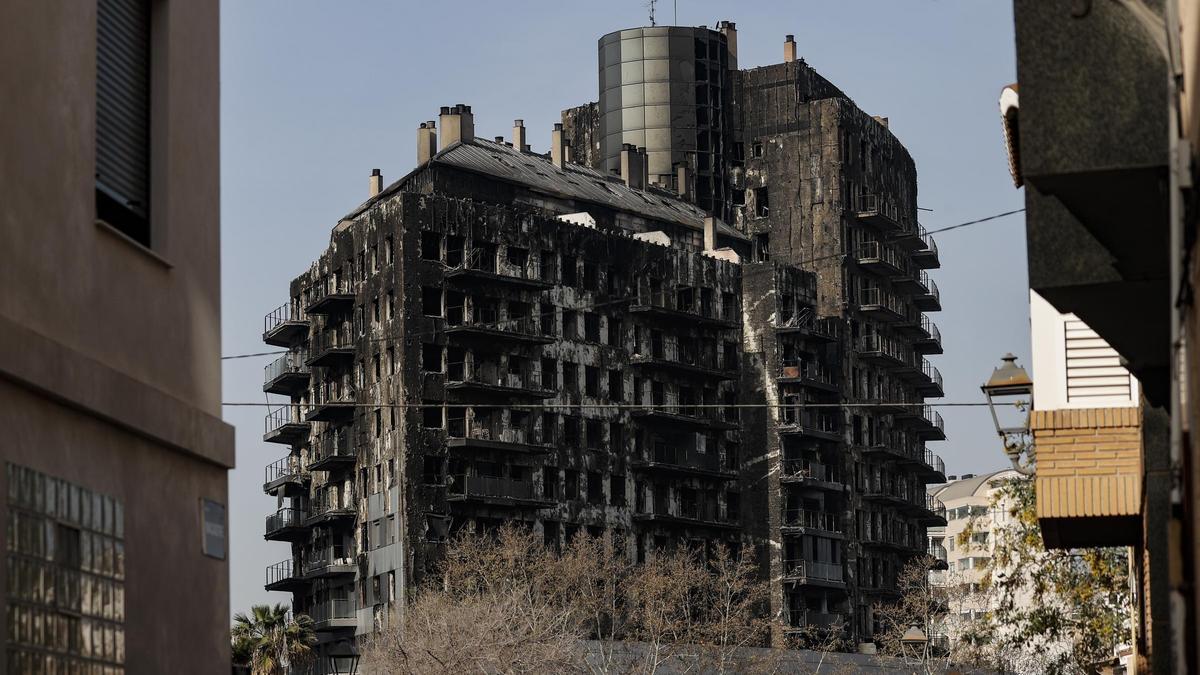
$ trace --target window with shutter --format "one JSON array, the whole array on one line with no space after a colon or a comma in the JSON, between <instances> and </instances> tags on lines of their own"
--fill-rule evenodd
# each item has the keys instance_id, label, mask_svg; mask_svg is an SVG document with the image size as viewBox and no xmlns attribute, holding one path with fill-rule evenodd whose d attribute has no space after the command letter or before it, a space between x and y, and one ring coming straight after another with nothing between
<instances>
[{"instance_id":1,"label":"window with shutter","mask_svg":"<svg viewBox=\"0 0 1200 675\"><path fill-rule=\"evenodd\" d=\"M1121 364L1119 354L1081 320L1067 317L1064 324L1066 360L1067 401L1076 401L1100 398L1130 399L1132 395L1131 376Z\"/></svg>"},{"instance_id":2,"label":"window with shutter","mask_svg":"<svg viewBox=\"0 0 1200 675\"><path fill-rule=\"evenodd\" d=\"M149 209L149 165L150 13L149 0L97 0L96 203L97 217L143 245L150 246Z\"/></svg>"}]
</instances>

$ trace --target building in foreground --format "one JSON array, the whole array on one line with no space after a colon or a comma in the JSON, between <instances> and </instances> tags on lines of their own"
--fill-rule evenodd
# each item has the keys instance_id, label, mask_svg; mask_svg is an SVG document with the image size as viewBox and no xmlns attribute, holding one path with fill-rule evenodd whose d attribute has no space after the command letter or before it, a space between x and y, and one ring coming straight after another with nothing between
<instances>
[{"instance_id":1,"label":"building in foreground","mask_svg":"<svg viewBox=\"0 0 1200 675\"><path fill-rule=\"evenodd\" d=\"M4 583L0 596L5 652L0 672L228 672L230 660L228 563L226 530L227 470L234 464L233 431L221 421L219 254L218 73L218 7L216 1L165 3L106 1L94 3L5 3L0 14L0 96L5 102L0 134L0 250L0 346L0 419L6 430L0 449L0 509Z\"/></svg>"},{"instance_id":2,"label":"building in foreground","mask_svg":"<svg viewBox=\"0 0 1200 675\"><path fill-rule=\"evenodd\" d=\"M417 129L417 168L385 189L378 171L371 178L370 198L335 225L328 249L291 284L289 300L266 317L264 340L288 351L267 367L264 389L287 400L268 416L264 439L289 450L267 468L264 487L279 503L266 522L266 538L291 543L291 556L267 569L267 588L292 592L295 611L311 614L326 646L371 630L430 568L447 538L464 529L485 532L508 520L528 525L557 547L579 533L610 537L638 561L664 548L756 547L772 587L771 608L787 631L834 630L866 643L875 631L872 606L896 597L895 577L906 560L927 550L925 527L945 522L924 484L944 481L943 463L925 444L946 437L941 418L924 400L942 395L941 376L924 356L941 353L940 335L924 313L940 310L940 296L925 270L939 266L936 246L916 222L916 168L883 119L872 118L797 58L789 37L785 64L736 71L736 27L727 22L716 30L656 26L611 34L600 39L601 101L565 111L545 155L532 152L519 119L510 140L478 137L469 105L450 106Z\"/></svg>"}]
</instances>

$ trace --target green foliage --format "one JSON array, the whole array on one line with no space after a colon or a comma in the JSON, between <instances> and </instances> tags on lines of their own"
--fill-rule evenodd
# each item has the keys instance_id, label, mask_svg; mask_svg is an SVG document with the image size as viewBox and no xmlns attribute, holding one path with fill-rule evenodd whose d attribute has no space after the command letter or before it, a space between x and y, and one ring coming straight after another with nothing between
<instances>
[{"instance_id":1,"label":"green foliage","mask_svg":"<svg viewBox=\"0 0 1200 675\"><path fill-rule=\"evenodd\" d=\"M286 605L278 604L273 607L266 605L257 605L252 607L249 615L242 613L235 614L232 632L233 662L238 665L248 665L253 675L284 675L295 667L301 667L311 662L314 656L312 647L317 642L312 621L308 616L298 615L293 620Z\"/></svg>"}]
</instances>

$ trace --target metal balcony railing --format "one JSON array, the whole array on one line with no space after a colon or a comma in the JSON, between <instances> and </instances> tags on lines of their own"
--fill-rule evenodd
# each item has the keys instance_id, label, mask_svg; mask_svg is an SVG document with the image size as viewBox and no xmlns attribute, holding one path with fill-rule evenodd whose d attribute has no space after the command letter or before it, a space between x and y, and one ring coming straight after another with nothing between
<instances>
[{"instance_id":1,"label":"metal balcony railing","mask_svg":"<svg viewBox=\"0 0 1200 675\"><path fill-rule=\"evenodd\" d=\"M832 434L839 433L840 426L836 415L832 413L809 410L805 410L802 404L789 405L785 404L782 408L782 415L784 424L823 433Z\"/></svg>"},{"instance_id":2,"label":"metal balcony railing","mask_svg":"<svg viewBox=\"0 0 1200 675\"><path fill-rule=\"evenodd\" d=\"M944 432L944 421L940 413L933 410L932 406L925 405L922 409L922 417L934 427L940 431Z\"/></svg>"},{"instance_id":3,"label":"metal balcony railing","mask_svg":"<svg viewBox=\"0 0 1200 675\"><path fill-rule=\"evenodd\" d=\"M859 297L859 305L861 309L883 309L900 316L906 315L906 310L903 302L896 296L889 292L877 287L860 288Z\"/></svg>"},{"instance_id":4,"label":"metal balcony railing","mask_svg":"<svg viewBox=\"0 0 1200 675\"><path fill-rule=\"evenodd\" d=\"M920 251L932 254L935 256L938 254L938 247L934 238L929 234L924 226L919 226L919 236L926 246Z\"/></svg>"},{"instance_id":5,"label":"metal balcony railing","mask_svg":"<svg viewBox=\"0 0 1200 675\"><path fill-rule=\"evenodd\" d=\"M677 517L704 522L724 522L719 513L718 504L711 502L680 502L676 513Z\"/></svg>"},{"instance_id":6,"label":"metal balcony railing","mask_svg":"<svg viewBox=\"0 0 1200 675\"><path fill-rule=\"evenodd\" d=\"M267 586L297 578L295 567L293 559L290 558L268 566L265 570L265 582Z\"/></svg>"},{"instance_id":7,"label":"metal balcony railing","mask_svg":"<svg viewBox=\"0 0 1200 675\"><path fill-rule=\"evenodd\" d=\"M898 252L878 241L866 241L859 244L855 252L855 258L859 264L872 264L881 263L889 266L897 270L903 270L907 267L905 260Z\"/></svg>"},{"instance_id":8,"label":"metal balcony railing","mask_svg":"<svg viewBox=\"0 0 1200 675\"><path fill-rule=\"evenodd\" d=\"M818 562L797 558L797 559L784 559L784 571L785 577L815 579L838 582L843 581L843 568L840 563Z\"/></svg>"},{"instance_id":9,"label":"metal balcony railing","mask_svg":"<svg viewBox=\"0 0 1200 675\"><path fill-rule=\"evenodd\" d=\"M840 533L842 529L838 514L800 509L786 509L784 513L783 524L786 526L819 529L829 532Z\"/></svg>"},{"instance_id":10,"label":"metal balcony railing","mask_svg":"<svg viewBox=\"0 0 1200 675\"><path fill-rule=\"evenodd\" d=\"M350 430L344 428L333 431L329 431L321 436L319 442L314 444L312 450L312 463L336 458L356 459L357 451L352 441Z\"/></svg>"},{"instance_id":11,"label":"metal balcony railing","mask_svg":"<svg viewBox=\"0 0 1200 675\"><path fill-rule=\"evenodd\" d=\"M518 335L539 337L552 336L553 332L546 334L541 317L536 315L508 316L501 318L499 311L493 307L474 305L469 312L465 305L454 305L446 308L446 325L451 328L476 328ZM553 328L547 324L546 328Z\"/></svg>"},{"instance_id":12,"label":"metal balcony railing","mask_svg":"<svg viewBox=\"0 0 1200 675\"><path fill-rule=\"evenodd\" d=\"M926 271L921 271L919 278L921 285L927 289L927 295L931 296L934 300L940 304L940 293L936 284Z\"/></svg>"},{"instance_id":13,"label":"metal balcony railing","mask_svg":"<svg viewBox=\"0 0 1200 675\"><path fill-rule=\"evenodd\" d=\"M324 387L315 387L312 391L312 399L309 408L328 405L333 406L351 406L356 403L357 393L357 388L349 384L343 385L335 381Z\"/></svg>"},{"instance_id":14,"label":"metal balcony railing","mask_svg":"<svg viewBox=\"0 0 1200 675\"><path fill-rule=\"evenodd\" d=\"M837 483L841 482L839 477L833 468L808 459L784 459L783 464L783 477L806 479Z\"/></svg>"},{"instance_id":15,"label":"metal balcony railing","mask_svg":"<svg viewBox=\"0 0 1200 675\"><path fill-rule=\"evenodd\" d=\"M858 348L860 352L878 354L906 364L911 358L907 349L899 342L891 338L877 334L869 334L860 337Z\"/></svg>"},{"instance_id":16,"label":"metal balcony railing","mask_svg":"<svg viewBox=\"0 0 1200 675\"><path fill-rule=\"evenodd\" d=\"M735 321L739 318L735 316L722 316L718 309L721 303L703 303L693 294L692 303L681 302L677 292L661 289L657 291L647 290L639 290L636 304L644 306L677 311L709 319L721 321Z\"/></svg>"},{"instance_id":17,"label":"metal balcony railing","mask_svg":"<svg viewBox=\"0 0 1200 675\"><path fill-rule=\"evenodd\" d=\"M648 452L648 461L675 466L693 468L710 471L719 469L719 459L715 452L702 453L679 446L673 445L663 445L655 447Z\"/></svg>"},{"instance_id":18,"label":"metal balcony railing","mask_svg":"<svg viewBox=\"0 0 1200 675\"><path fill-rule=\"evenodd\" d=\"M926 359L922 358L921 361L921 373L940 389L943 389L943 377L938 369L934 366Z\"/></svg>"},{"instance_id":19,"label":"metal balcony railing","mask_svg":"<svg viewBox=\"0 0 1200 675\"><path fill-rule=\"evenodd\" d=\"M788 625L797 628L809 627L824 628L836 628L841 626L845 622L841 614L799 610L787 610L787 617Z\"/></svg>"},{"instance_id":20,"label":"metal balcony railing","mask_svg":"<svg viewBox=\"0 0 1200 675\"><path fill-rule=\"evenodd\" d=\"M265 433L270 433L276 431L289 424L304 424L303 413L300 405L296 404L284 405L278 408L269 410L264 420Z\"/></svg>"},{"instance_id":21,"label":"metal balcony railing","mask_svg":"<svg viewBox=\"0 0 1200 675\"><path fill-rule=\"evenodd\" d=\"M325 548L316 551L310 554L304 564L304 570L305 574L311 574L319 570L333 566L350 566L354 565L354 558L342 550L336 550L332 548Z\"/></svg>"},{"instance_id":22,"label":"metal balcony railing","mask_svg":"<svg viewBox=\"0 0 1200 675\"><path fill-rule=\"evenodd\" d=\"M280 479L292 476L299 477L303 471L299 459L293 455L288 455L270 464L265 467L265 478L264 483L268 484Z\"/></svg>"},{"instance_id":23,"label":"metal balcony railing","mask_svg":"<svg viewBox=\"0 0 1200 675\"><path fill-rule=\"evenodd\" d=\"M533 482L501 477L470 475L460 475L455 476L447 492L452 495L484 497L495 497L530 500L535 498Z\"/></svg>"},{"instance_id":24,"label":"metal balcony railing","mask_svg":"<svg viewBox=\"0 0 1200 675\"><path fill-rule=\"evenodd\" d=\"M938 560L945 562L948 558L948 554L945 547L931 544L928 549L928 555Z\"/></svg>"},{"instance_id":25,"label":"metal balcony railing","mask_svg":"<svg viewBox=\"0 0 1200 675\"><path fill-rule=\"evenodd\" d=\"M929 335L930 339L940 344L941 342L941 336L940 331L937 326L929 317L922 314L920 324L922 330Z\"/></svg>"},{"instance_id":26,"label":"metal balcony railing","mask_svg":"<svg viewBox=\"0 0 1200 675\"><path fill-rule=\"evenodd\" d=\"M270 382L283 375L309 373L309 368L305 364L307 357L307 351L303 350L284 354L264 367L264 382Z\"/></svg>"},{"instance_id":27,"label":"metal balcony railing","mask_svg":"<svg viewBox=\"0 0 1200 675\"><path fill-rule=\"evenodd\" d=\"M286 303L276 308L264 316L264 333L269 333L282 324L292 322L305 322L308 320L306 314L302 309L295 307L290 303Z\"/></svg>"},{"instance_id":28,"label":"metal balcony railing","mask_svg":"<svg viewBox=\"0 0 1200 675\"><path fill-rule=\"evenodd\" d=\"M813 361L796 361L784 362L780 369L779 378L798 378L828 385L834 385L833 373L821 364Z\"/></svg>"},{"instance_id":29,"label":"metal balcony railing","mask_svg":"<svg viewBox=\"0 0 1200 675\"><path fill-rule=\"evenodd\" d=\"M942 501L927 493L925 496L925 509L944 519L946 515L946 508Z\"/></svg>"},{"instance_id":30,"label":"metal balcony railing","mask_svg":"<svg viewBox=\"0 0 1200 675\"><path fill-rule=\"evenodd\" d=\"M314 335L310 349L310 356L316 357L334 350L353 350L355 346L355 336L352 327L349 323L342 323L332 327L327 327Z\"/></svg>"},{"instance_id":31,"label":"metal balcony railing","mask_svg":"<svg viewBox=\"0 0 1200 675\"><path fill-rule=\"evenodd\" d=\"M310 615L316 624L324 624L334 621L347 621L356 619L357 604L353 598L340 598L315 603L311 606Z\"/></svg>"},{"instance_id":32,"label":"metal balcony railing","mask_svg":"<svg viewBox=\"0 0 1200 675\"><path fill-rule=\"evenodd\" d=\"M535 435L531 429L510 427L496 422L482 422L461 417L452 417L447 422L447 430L449 438L468 438L477 440L494 441L506 443L527 444L536 444Z\"/></svg>"},{"instance_id":33,"label":"metal balcony railing","mask_svg":"<svg viewBox=\"0 0 1200 675\"><path fill-rule=\"evenodd\" d=\"M724 416L722 409L702 406L695 402L679 403L668 403L662 400L657 400L641 409L648 412L660 413L690 418L700 421L720 422Z\"/></svg>"},{"instance_id":34,"label":"metal balcony railing","mask_svg":"<svg viewBox=\"0 0 1200 675\"><path fill-rule=\"evenodd\" d=\"M315 493L310 505L309 517L314 518L327 514L338 515L355 512L357 508L357 504L353 490L322 490Z\"/></svg>"},{"instance_id":35,"label":"metal balcony railing","mask_svg":"<svg viewBox=\"0 0 1200 675\"><path fill-rule=\"evenodd\" d=\"M939 473L945 474L945 468L944 461L937 455L930 451L926 450L925 452L924 459L925 464Z\"/></svg>"},{"instance_id":36,"label":"metal balcony railing","mask_svg":"<svg viewBox=\"0 0 1200 675\"><path fill-rule=\"evenodd\" d=\"M886 217L899 225L900 220L898 207L880 194L861 194L854 201L854 209L857 215L861 217L879 216Z\"/></svg>"},{"instance_id":37,"label":"metal balcony railing","mask_svg":"<svg viewBox=\"0 0 1200 675\"><path fill-rule=\"evenodd\" d=\"M468 383L499 387L535 390L542 390L540 369L530 368L522 372L510 372L502 370L497 364L491 363L485 366L477 363L455 362L447 364L446 373L446 383Z\"/></svg>"},{"instance_id":38,"label":"metal balcony railing","mask_svg":"<svg viewBox=\"0 0 1200 675\"><path fill-rule=\"evenodd\" d=\"M266 518L265 529L267 533L276 532L285 528L303 526L308 514L301 509L288 507L279 509L276 513L268 515Z\"/></svg>"},{"instance_id":39,"label":"metal balcony railing","mask_svg":"<svg viewBox=\"0 0 1200 675\"><path fill-rule=\"evenodd\" d=\"M711 370L731 370L736 369L736 364L725 363L718 356L714 350L704 350L682 346L676 342L667 340L657 342L650 342L648 354L633 354L633 361L652 359L680 365Z\"/></svg>"}]
</instances>

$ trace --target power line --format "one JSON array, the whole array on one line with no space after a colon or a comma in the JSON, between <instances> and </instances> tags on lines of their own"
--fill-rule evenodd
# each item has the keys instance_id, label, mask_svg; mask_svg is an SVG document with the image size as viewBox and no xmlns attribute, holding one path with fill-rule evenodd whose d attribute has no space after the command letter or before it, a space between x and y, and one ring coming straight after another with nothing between
<instances>
[{"instance_id":1,"label":"power line","mask_svg":"<svg viewBox=\"0 0 1200 675\"><path fill-rule=\"evenodd\" d=\"M794 409L827 408L849 409L891 407L923 408L950 407L981 407L990 405L985 401L971 402L880 402L854 403L752 403L730 404L636 404L614 403L609 404L593 403L488 403L484 402L462 403L431 402L427 403L318 403L221 402L224 407L265 407L279 409L290 407L309 407L322 406L332 408L364 408L373 409L384 408L407 409L440 408L512 408L535 409L606 409L621 410L625 409L670 412L670 409L758 409L789 408Z\"/></svg>"},{"instance_id":2,"label":"power line","mask_svg":"<svg viewBox=\"0 0 1200 675\"><path fill-rule=\"evenodd\" d=\"M927 230L926 234L934 234L980 224L1026 211L1022 208L996 214L982 218L931 230ZM222 356L220 360L233 360L287 354L290 350L271 351ZM612 300L573 307L572 310L585 310L629 302L639 298L630 296ZM793 264L793 266L802 268L807 265L831 259L844 257L845 253L834 253L803 260ZM475 328L498 328L512 322L512 320L470 325ZM410 333L405 336L412 338L436 335L443 331L434 330L416 333ZM383 337L366 340L370 342L391 341L394 337ZM528 319L539 318L553 314L549 312L529 315Z\"/></svg>"}]
</instances>

